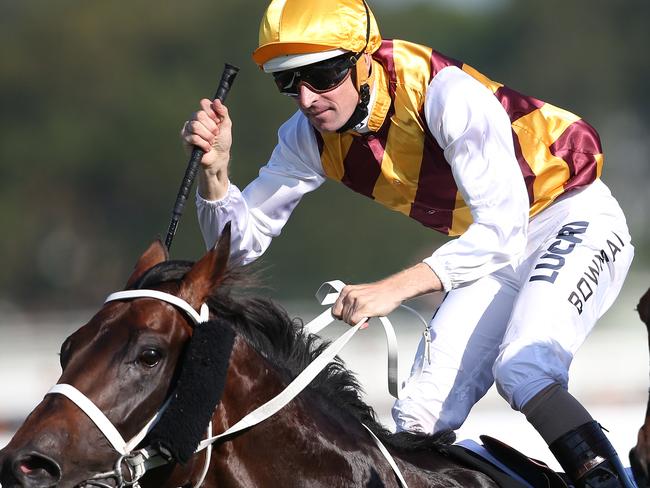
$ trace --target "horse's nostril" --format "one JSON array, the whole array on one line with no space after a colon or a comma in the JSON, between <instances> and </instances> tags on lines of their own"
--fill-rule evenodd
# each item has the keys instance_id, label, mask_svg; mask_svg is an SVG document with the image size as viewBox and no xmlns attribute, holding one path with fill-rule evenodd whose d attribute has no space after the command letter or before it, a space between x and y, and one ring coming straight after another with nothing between
<instances>
[{"instance_id":1,"label":"horse's nostril","mask_svg":"<svg viewBox=\"0 0 650 488\"><path fill-rule=\"evenodd\" d=\"M55 486L61 480L61 470L57 462L48 457L38 453L31 453L18 457L13 464L13 470L16 478L25 480L38 484L33 484L33 486L39 486L48 487ZM31 486L31 483L26 486Z\"/></svg>"}]
</instances>

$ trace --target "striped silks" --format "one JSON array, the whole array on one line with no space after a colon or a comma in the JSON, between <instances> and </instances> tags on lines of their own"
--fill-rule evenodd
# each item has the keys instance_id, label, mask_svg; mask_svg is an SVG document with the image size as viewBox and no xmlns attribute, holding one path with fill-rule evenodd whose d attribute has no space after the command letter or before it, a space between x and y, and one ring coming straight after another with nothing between
<instances>
[{"instance_id":1,"label":"striped silks","mask_svg":"<svg viewBox=\"0 0 650 488\"><path fill-rule=\"evenodd\" d=\"M423 115L424 96L430 81L440 70L448 66L457 66L490 89L501 103L511 120L515 152L529 195L531 217L547 207L556 198L567 190L582 187L594 181L602 172L603 156L599 138L595 130L576 115L542 101L521 94L489 79L469 66L447 57L429 48L400 40L385 40L372 57L385 68L375 69L376 101L369 123L372 133L361 136L357 134L316 133L323 167L326 175L396 211L406 214L426 226L450 235L461 235L472 221L470 212L458 190L442 150L428 130Z\"/></svg>"}]
</instances>

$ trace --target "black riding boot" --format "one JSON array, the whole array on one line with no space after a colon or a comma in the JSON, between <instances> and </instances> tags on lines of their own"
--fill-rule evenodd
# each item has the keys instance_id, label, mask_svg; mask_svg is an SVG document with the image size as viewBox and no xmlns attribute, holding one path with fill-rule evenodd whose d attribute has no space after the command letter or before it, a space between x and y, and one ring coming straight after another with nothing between
<instances>
[{"instance_id":1,"label":"black riding boot","mask_svg":"<svg viewBox=\"0 0 650 488\"><path fill-rule=\"evenodd\" d=\"M574 484L576 488L636 488L628 477L618 456L611 444L596 421L592 421L582 425L563 435L552 443L549 448Z\"/></svg>"}]
</instances>

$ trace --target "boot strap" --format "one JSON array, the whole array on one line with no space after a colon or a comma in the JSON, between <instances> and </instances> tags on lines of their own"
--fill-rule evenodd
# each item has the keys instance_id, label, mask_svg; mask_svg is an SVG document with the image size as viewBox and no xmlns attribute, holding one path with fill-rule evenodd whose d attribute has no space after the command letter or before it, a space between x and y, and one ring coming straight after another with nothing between
<instances>
[{"instance_id":1,"label":"boot strap","mask_svg":"<svg viewBox=\"0 0 650 488\"><path fill-rule=\"evenodd\" d=\"M606 459L600 456L596 456L595 458L591 459L586 462L581 466L579 466L574 474L576 480L582 479L586 474L599 465L606 461Z\"/></svg>"}]
</instances>

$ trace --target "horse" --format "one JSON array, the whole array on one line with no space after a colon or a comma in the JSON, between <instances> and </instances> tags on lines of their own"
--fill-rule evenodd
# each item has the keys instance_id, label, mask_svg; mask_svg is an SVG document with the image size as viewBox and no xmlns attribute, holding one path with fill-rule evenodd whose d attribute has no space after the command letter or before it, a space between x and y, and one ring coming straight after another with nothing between
<instances>
[{"instance_id":1,"label":"horse","mask_svg":"<svg viewBox=\"0 0 650 488\"><path fill-rule=\"evenodd\" d=\"M407 433L392 434L377 421L373 409L362 401L360 386L355 377L338 358L328 364L311 385L274 416L246 430L215 442L205 473L206 450L192 455L183 462L175 461L147 472L139 481L141 487L188 487L200 484L204 487L399 487L397 478L363 424L374 433L391 453L409 487L440 487L493 488L499 486L493 479L451 457L447 449L453 441L453 433L442 433L431 436ZM300 321L290 319L285 311L270 300L242 291L248 268L228 264L230 237L226 231L215 246L196 263L169 260L167 248L156 240L140 257L126 284L126 290L153 289L183 299L196 310L207 302L211 319L202 325L224 338L215 360L221 370L216 407L210 411L213 430L222 432L246 414L275 396L326 347L327 343L304 332ZM194 329L186 314L168 302L146 297L129 300L116 300L105 303L91 319L62 343L60 354L62 373L57 383L71 385L95 405L126 440L136 435L150 419L155 417L175 389ZM97 476L114 468L118 455L108 439L81 409L65 395L47 394L0 453L0 482L3 487L103 487L130 486L115 478Z\"/></svg>"},{"instance_id":2,"label":"horse","mask_svg":"<svg viewBox=\"0 0 650 488\"><path fill-rule=\"evenodd\" d=\"M637 483L639 487L650 487L650 397L649 399L646 412L645 421L639 431L636 446L632 448L629 455L632 469ZM641 299L637 307L638 314L642 322L644 322L649 333L649 350L650 348L650 289L648 289Z\"/></svg>"}]
</instances>

